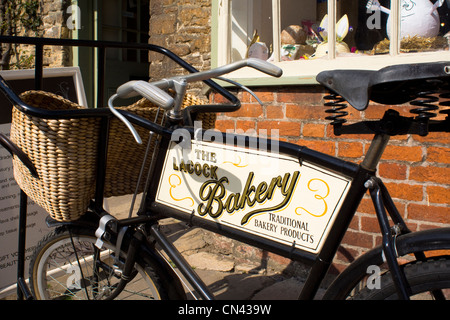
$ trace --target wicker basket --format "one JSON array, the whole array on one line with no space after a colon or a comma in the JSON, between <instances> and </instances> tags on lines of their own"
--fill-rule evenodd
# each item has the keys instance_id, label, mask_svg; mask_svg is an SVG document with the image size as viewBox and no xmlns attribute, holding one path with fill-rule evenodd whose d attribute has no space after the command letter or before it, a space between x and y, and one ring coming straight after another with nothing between
<instances>
[{"instance_id":1,"label":"wicker basket","mask_svg":"<svg viewBox=\"0 0 450 320\"><path fill-rule=\"evenodd\" d=\"M48 212L51 217L59 221L72 221L81 217L85 212L95 192L97 149L100 130L100 118L50 119L45 119L24 114L14 107L11 128L11 140L28 155L35 166L39 175L39 179L33 177L25 166L17 158L13 157L14 176L21 189L34 201ZM141 146L135 143L130 132L120 120L113 118L111 122L105 185L105 197L116 196L133 193L135 190L148 139L148 132L141 128L137 128L144 142ZM21 98L25 103L35 107L51 110L76 110L82 107L68 100L53 94L41 91L29 91L22 94ZM157 108L144 98L134 104L123 108L151 120L155 117ZM201 114L205 126L214 127L215 114ZM203 103L199 100L189 95L185 101L184 106Z\"/></svg>"},{"instance_id":2,"label":"wicker basket","mask_svg":"<svg viewBox=\"0 0 450 320\"><path fill-rule=\"evenodd\" d=\"M104 197L118 196L135 193L138 181L141 165L145 157L145 152L149 138L149 131L139 127L135 127L141 137L143 142L140 146L136 143L131 133L119 119L114 118L111 122L108 153L107 168L105 182ZM163 112L158 112L158 119L155 119L157 110L152 103L146 99L142 99L132 105L125 107L118 107L118 109L125 109L147 119L160 123ZM203 113L198 116L197 120L202 122L202 128L207 129L214 128L216 116L214 113ZM204 104L203 101L191 95L186 95L182 108L192 105L197 105ZM147 176L154 147L155 138L153 138L151 147L149 151L149 155L146 160L146 165L143 173L143 177ZM145 183L145 179L141 179L141 183L137 191L142 193Z\"/></svg>"}]
</instances>

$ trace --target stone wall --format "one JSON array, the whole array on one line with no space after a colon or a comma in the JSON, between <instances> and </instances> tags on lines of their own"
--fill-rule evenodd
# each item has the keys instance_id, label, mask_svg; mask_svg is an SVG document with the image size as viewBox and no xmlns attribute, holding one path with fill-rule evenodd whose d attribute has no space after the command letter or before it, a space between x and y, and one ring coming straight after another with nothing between
<instances>
[{"instance_id":1,"label":"stone wall","mask_svg":"<svg viewBox=\"0 0 450 320\"><path fill-rule=\"evenodd\" d=\"M68 16L66 12L68 7L72 2L69 0L40 0L39 13L42 23L37 32L30 31L26 32L19 22L16 26L17 35L21 36L55 38L60 39L64 39L71 38L71 32L67 27L67 22ZM52 68L59 67L70 66L72 62L71 55L72 57L71 49L60 46L45 46L44 52L43 66ZM34 56L35 52L34 46L21 45L19 46L14 46L15 55L11 58L11 67L15 69L30 68L34 68Z\"/></svg>"},{"instance_id":2,"label":"stone wall","mask_svg":"<svg viewBox=\"0 0 450 320\"><path fill-rule=\"evenodd\" d=\"M179 1L171 0L150 0L150 43L162 46L172 51L199 70L209 69L211 56L211 0L203 0L193 1L183 0ZM182 73L184 70L171 60L156 53L150 54L150 78L162 78ZM197 83L194 87L194 92L198 93L202 85Z\"/></svg>"},{"instance_id":3,"label":"stone wall","mask_svg":"<svg viewBox=\"0 0 450 320\"><path fill-rule=\"evenodd\" d=\"M71 2L70 0L43 0L41 6L43 23L41 31L43 37L61 39L67 39L71 38L71 32L67 26L67 20L68 18L67 9ZM59 46L48 46L44 48L44 67L57 67L70 66L72 62L72 52L71 48Z\"/></svg>"}]
</instances>

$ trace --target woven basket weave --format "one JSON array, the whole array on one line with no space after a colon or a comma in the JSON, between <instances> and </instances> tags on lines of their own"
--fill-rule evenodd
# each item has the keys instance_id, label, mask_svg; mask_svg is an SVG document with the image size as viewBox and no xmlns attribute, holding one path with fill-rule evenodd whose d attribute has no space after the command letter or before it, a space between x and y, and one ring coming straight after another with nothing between
<instances>
[{"instance_id":1,"label":"woven basket weave","mask_svg":"<svg viewBox=\"0 0 450 320\"><path fill-rule=\"evenodd\" d=\"M108 154L108 158L104 193L105 197L117 196L135 193L139 177L139 173L141 169L141 165L144 160L149 136L149 131L139 127L135 127L141 137L143 142L140 146L136 143L131 133L119 119L113 119L111 123ZM159 111L158 119L155 119L157 111L153 104L146 99L142 99L134 104L126 107L120 107L117 109L124 109L157 123L160 123L163 113ZM214 128L216 117L216 113L202 113L197 116L197 121L202 121L202 127L204 130ZM146 164L138 191L139 192L143 191L151 160L155 141L154 137L149 151L149 155L146 160ZM205 103L203 101L191 95L186 95L183 103L182 108L192 105L200 105Z\"/></svg>"},{"instance_id":2,"label":"woven basket weave","mask_svg":"<svg viewBox=\"0 0 450 320\"><path fill-rule=\"evenodd\" d=\"M33 177L19 159L13 157L14 176L21 189L35 202L46 210L53 219L60 221L72 221L78 219L85 213L90 201L94 197L95 190L98 144L100 129L100 118L46 119L27 115L13 107L11 131L11 140L28 155L38 171L39 179ZM136 128L145 142L141 145L136 144L131 134L124 124L114 117L111 122L105 185L105 197L129 194L135 191L141 164L143 160L149 133L141 128ZM39 108L50 110L73 110L84 108L59 96L44 91L28 91L19 96L26 104ZM122 108L137 114L153 122L157 108L144 98L132 105ZM215 114L202 114L200 120L204 120L204 127L214 127ZM188 95L183 106L195 104L202 104L201 100Z\"/></svg>"}]
</instances>

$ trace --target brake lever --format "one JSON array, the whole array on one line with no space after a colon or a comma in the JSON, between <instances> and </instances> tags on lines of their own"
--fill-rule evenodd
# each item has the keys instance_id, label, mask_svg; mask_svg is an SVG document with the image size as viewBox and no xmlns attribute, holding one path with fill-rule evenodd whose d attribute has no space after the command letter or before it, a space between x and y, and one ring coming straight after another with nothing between
<instances>
[{"instance_id":1,"label":"brake lever","mask_svg":"<svg viewBox=\"0 0 450 320\"><path fill-rule=\"evenodd\" d=\"M118 97L119 97L116 93L109 98L108 102L108 106L112 113L120 120L126 125L131 132L134 138L138 144L142 144L142 140L140 136L136 130L126 117L124 116L117 110L113 107L113 101Z\"/></svg>"},{"instance_id":2,"label":"brake lever","mask_svg":"<svg viewBox=\"0 0 450 320\"><path fill-rule=\"evenodd\" d=\"M263 104L262 102L257 96L254 92L247 87L235 81L222 77L216 77L216 79L233 84L233 85L238 87L243 90L246 91L254 97L261 106L263 106Z\"/></svg>"},{"instance_id":3,"label":"brake lever","mask_svg":"<svg viewBox=\"0 0 450 320\"><path fill-rule=\"evenodd\" d=\"M136 130L126 117L116 110L113 105L113 101L117 98L128 98L137 96L141 95L158 106L166 110L171 109L174 104L174 99L167 93L154 85L144 81L130 81L124 84L119 87L114 95L110 97L108 102L108 106L112 113L124 123L128 128L131 132L134 138L138 144L142 144L142 140L140 136Z\"/></svg>"}]
</instances>

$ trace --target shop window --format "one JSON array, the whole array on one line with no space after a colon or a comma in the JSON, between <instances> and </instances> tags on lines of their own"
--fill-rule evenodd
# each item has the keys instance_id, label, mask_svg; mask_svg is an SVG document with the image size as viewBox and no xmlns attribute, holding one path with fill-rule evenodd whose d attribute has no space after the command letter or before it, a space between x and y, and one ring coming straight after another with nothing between
<instances>
[{"instance_id":1,"label":"shop window","mask_svg":"<svg viewBox=\"0 0 450 320\"><path fill-rule=\"evenodd\" d=\"M149 17L149 0L103 0L102 2L100 38L103 40L133 43L148 43ZM131 62L148 62L148 53L146 50L124 49L108 49L107 54L107 59L112 60Z\"/></svg>"},{"instance_id":2,"label":"shop window","mask_svg":"<svg viewBox=\"0 0 450 320\"><path fill-rule=\"evenodd\" d=\"M441 0L278 0L214 0L213 5L213 24L218 27L213 33L213 65L221 65L248 57L255 57L270 61L283 67L285 78L290 77L314 80L314 76L323 69L344 68L356 68L377 69L392 64L449 59L448 41L450 1ZM253 74L245 71L235 73L235 77L254 78Z\"/></svg>"}]
</instances>

